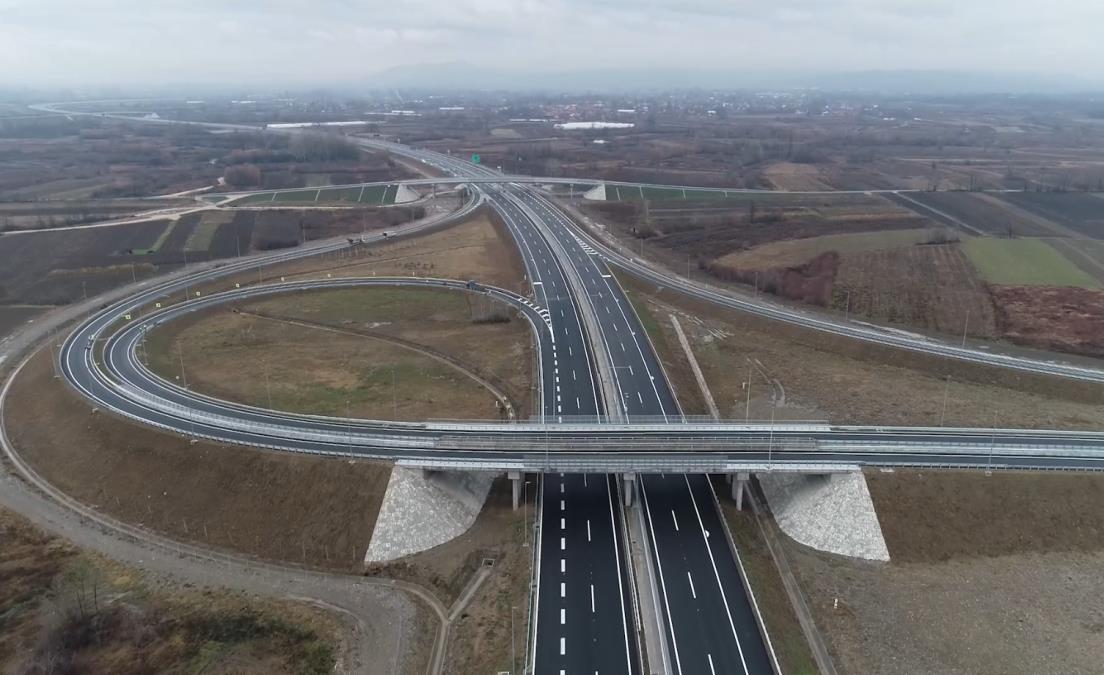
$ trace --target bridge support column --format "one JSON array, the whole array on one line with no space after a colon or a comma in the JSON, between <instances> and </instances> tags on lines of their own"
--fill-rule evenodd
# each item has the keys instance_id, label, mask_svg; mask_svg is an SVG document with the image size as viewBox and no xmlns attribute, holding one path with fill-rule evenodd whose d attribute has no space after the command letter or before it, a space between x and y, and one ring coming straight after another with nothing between
<instances>
[{"instance_id":1,"label":"bridge support column","mask_svg":"<svg viewBox=\"0 0 1104 675\"><path fill-rule=\"evenodd\" d=\"M749 473L745 472L741 472L734 475L729 473L728 478L731 488L731 497L735 504L738 510L742 510L743 495L750 477Z\"/></svg>"},{"instance_id":2,"label":"bridge support column","mask_svg":"<svg viewBox=\"0 0 1104 675\"><path fill-rule=\"evenodd\" d=\"M511 482L512 486L512 506L515 511L519 508L520 502L522 482L524 478L524 473L519 471L509 471L507 475Z\"/></svg>"},{"instance_id":3,"label":"bridge support column","mask_svg":"<svg viewBox=\"0 0 1104 675\"><path fill-rule=\"evenodd\" d=\"M626 473L622 475L622 489L624 506L628 507L632 506L633 500L633 494L635 490L636 474Z\"/></svg>"}]
</instances>

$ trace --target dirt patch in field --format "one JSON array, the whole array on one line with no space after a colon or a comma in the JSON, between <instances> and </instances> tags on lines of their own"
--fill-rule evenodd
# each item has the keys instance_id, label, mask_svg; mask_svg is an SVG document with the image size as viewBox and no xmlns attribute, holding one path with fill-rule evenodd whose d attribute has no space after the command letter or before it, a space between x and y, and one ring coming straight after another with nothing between
<instances>
[{"instance_id":1,"label":"dirt patch in field","mask_svg":"<svg viewBox=\"0 0 1104 675\"><path fill-rule=\"evenodd\" d=\"M462 536L430 550L370 568L368 574L409 580L433 588L448 606L453 604L487 561L494 561L489 574L454 623L450 636L447 659L450 673L492 673L510 670L511 633L511 607L515 607L514 624L519 669L524 661L529 609L528 594L532 570L532 547L525 546L527 525L534 515L535 485L529 486L527 508L512 509L510 482L502 477L494 483L483 509L470 530Z\"/></svg>"},{"instance_id":2,"label":"dirt patch in field","mask_svg":"<svg viewBox=\"0 0 1104 675\"><path fill-rule=\"evenodd\" d=\"M868 473L870 489L893 561L887 564L869 563L815 552L792 542L786 542L796 571L841 673L996 673L1018 672L1095 673L1104 655L1101 627L1104 604L1097 589L1100 565L1104 563L1103 477L1096 475L926 472Z\"/></svg>"},{"instance_id":3,"label":"dirt patch in field","mask_svg":"<svg viewBox=\"0 0 1104 675\"><path fill-rule=\"evenodd\" d=\"M819 168L812 164L802 164L790 162L775 162L762 169L763 176L775 189L792 191L813 190L824 190L832 187L824 181Z\"/></svg>"},{"instance_id":4,"label":"dirt patch in field","mask_svg":"<svg viewBox=\"0 0 1104 675\"><path fill-rule=\"evenodd\" d=\"M376 463L305 457L188 440L133 424L102 411L97 412L53 375L49 350L42 351L30 361L14 385L4 414L11 441L44 478L71 496L126 522L136 523L177 539L273 559L339 569L360 569L390 474L390 467Z\"/></svg>"},{"instance_id":5,"label":"dirt patch in field","mask_svg":"<svg viewBox=\"0 0 1104 675\"><path fill-rule=\"evenodd\" d=\"M1104 658L1104 640L1100 637L1104 607L1099 590L1099 574L1104 555L1077 553L1025 554L934 563L896 564L865 563L814 552L791 543L790 557L839 672L845 675L893 675L904 672L974 675L1003 675L1007 673L1097 673Z\"/></svg>"},{"instance_id":6,"label":"dirt patch in field","mask_svg":"<svg viewBox=\"0 0 1104 675\"><path fill-rule=\"evenodd\" d=\"M996 318L1002 335L1016 344L1104 358L1104 291L1070 287L1036 287L994 286L990 288L997 311Z\"/></svg>"},{"instance_id":7,"label":"dirt patch in field","mask_svg":"<svg viewBox=\"0 0 1104 675\"><path fill-rule=\"evenodd\" d=\"M335 623L320 612L286 602L264 602L230 593L179 589L162 581L150 582L143 573L80 552L63 540L47 535L11 512L0 509L0 531L4 544L0 549L0 612L4 630L0 632L0 670L15 673L62 672L107 672L125 675L155 672L213 672L299 674L332 672L335 661Z\"/></svg>"},{"instance_id":8,"label":"dirt patch in field","mask_svg":"<svg viewBox=\"0 0 1104 675\"><path fill-rule=\"evenodd\" d=\"M723 418L782 419L827 420L838 424L984 426L993 425L1033 428L1098 429L1104 388L1057 379L1031 377L874 346L788 326L704 303L621 276L622 285L641 299L660 327L669 325L668 313L677 312ZM692 376L678 359L663 359L674 380L689 383L677 393L687 412L705 413ZM656 346L660 353L677 354L682 350L673 331L663 330Z\"/></svg>"},{"instance_id":9,"label":"dirt patch in field","mask_svg":"<svg viewBox=\"0 0 1104 675\"><path fill-rule=\"evenodd\" d=\"M1017 553L1104 552L1104 476L1095 474L1033 473L996 473L988 477L980 472L897 472L868 472L867 482L892 559L899 562L931 562L970 557L1000 556Z\"/></svg>"},{"instance_id":10,"label":"dirt patch in field","mask_svg":"<svg viewBox=\"0 0 1104 675\"><path fill-rule=\"evenodd\" d=\"M37 306L0 306L0 338L11 334L23 327L49 308Z\"/></svg>"},{"instance_id":11,"label":"dirt patch in field","mask_svg":"<svg viewBox=\"0 0 1104 675\"><path fill-rule=\"evenodd\" d=\"M164 377L180 382L182 363L188 386L212 395L253 405L305 413L414 421L430 419L507 419L507 408L526 418L532 407L531 376L533 361L531 327L510 308L477 295L436 289L364 288L310 292L247 302L229 309L221 308L163 326L152 332L146 350L152 367Z\"/></svg>"}]
</instances>

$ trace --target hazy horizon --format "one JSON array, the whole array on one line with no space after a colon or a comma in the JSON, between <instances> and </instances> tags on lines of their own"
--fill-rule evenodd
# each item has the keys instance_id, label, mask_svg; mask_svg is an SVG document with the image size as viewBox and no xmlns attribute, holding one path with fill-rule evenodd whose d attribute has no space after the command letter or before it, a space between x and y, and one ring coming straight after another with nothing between
<instances>
[{"instance_id":1,"label":"hazy horizon","mask_svg":"<svg viewBox=\"0 0 1104 675\"><path fill-rule=\"evenodd\" d=\"M827 7L812 0L783 0L767 5L727 0L608 0L598 5L571 0L413 0L402 4L327 0L308 5L283 1L226 4L205 1L141 3L131 0L79 3L68 0L0 0L0 58L5 64L0 85L11 87L169 86L201 83L291 87L367 82L393 68L428 63L464 63L484 72L559 74L597 69L642 71L650 69L744 73L821 73L907 70L967 74L981 73L1098 86L1103 82L1104 47L1096 34L1104 21L1104 2L1061 0L1045 9L1024 0L961 2L954 1L842 0Z\"/></svg>"}]
</instances>

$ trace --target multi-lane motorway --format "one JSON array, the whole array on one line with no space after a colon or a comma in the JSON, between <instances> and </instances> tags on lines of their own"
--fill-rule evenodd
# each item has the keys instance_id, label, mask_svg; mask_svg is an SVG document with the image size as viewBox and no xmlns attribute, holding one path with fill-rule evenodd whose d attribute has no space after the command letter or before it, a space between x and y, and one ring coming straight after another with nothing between
<instances>
[{"instance_id":1,"label":"multi-lane motorway","mask_svg":"<svg viewBox=\"0 0 1104 675\"><path fill-rule=\"evenodd\" d=\"M671 660L666 666L671 673L771 673L773 662L752 601L747 597L736 552L729 546L707 478L701 475L664 474L642 477L640 489L652 565L657 572L663 607L656 608ZM528 188L512 185L490 192L491 199L520 242L530 270L564 285L561 292L573 298L571 310L591 313L565 322L586 332L582 351L563 360L567 369L593 368L596 378L607 380L604 414L610 418L630 422L637 416L678 424L683 417L655 352L628 299L598 253L572 231L569 218L547 199ZM580 614L579 591L591 590L594 570L587 564L574 573L566 571L568 545L587 546L587 556L600 567L618 571L617 594L624 598L623 563L628 555L620 549L610 486L615 477L583 474L545 480L538 609L555 601L555 588L549 593L549 581L559 580L560 602L559 658L566 667L559 672L604 672L600 663L619 633L595 619L594 630L567 638L567 613ZM538 611L536 663L554 673L557 656L548 625L548 609ZM606 485L611 527L593 529L595 495L587 482ZM437 162L453 172L470 171L470 165L455 166L450 159L423 155L420 159ZM558 523L560 572L547 556L554 555ZM592 551L595 540L599 548L613 552L613 560ZM628 647L628 620L620 631ZM553 313L554 321L567 319L566 312ZM578 587L569 599L567 586ZM587 344L596 357L588 359ZM607 578L607 595L614 589ZM586 542L581 541L585 522ZM573 645L580 653L568 653Z\"/></svg>"},{"instance_id":2,"label":"multi-lane motorway","mask_svg":"<svg viewBox=\"0 0 1104 675\"><path fill-rule=\"evenodd\" d=\"M152 287L89 318L66 342L59 362L65 378L98 404L147 423L227 441L305 451L387 457L424 465L548 470L542 492L536 631L532 654L538 672L639 673L631 566L626 564L617 482L601 472L620 468L648 472L638 483L651 561L657 576L660 618L668 645L670 673L771 673L769 644L758 628L753 600L745 594L738 559L730 549L708 480L679 471L721 471L754 466L839 467L881 462L953 464L976 466L1100 466L1104 439L1101 435L947 430L839 429L825 425L779 426L686 424L640 322L606 265L608 260L642 274L655 272L582 233L554 204L527 186L501 184L472 187L501 214L521 250L532 287L532 298L521 298L497 289L477 288L515 306L535 327L541 360L544 425L420 425L348 421L273 413L205 398L152 376L135 355L146 327L185 313L252 294L293 291L338 284L379 283L426 283L461 286L455 282L407 280L326 280L235 289L221 295L190 299L156 315L120 321L148 303L182 294L199 280L211 280L259 264L249 261ZM455 175L488 178L494 173L442 155L388 146ZM265 262L278 262L304 253L271 255ZM570 473L570 467L589 467L600 473Z\"/></svg>"}]
</instances>

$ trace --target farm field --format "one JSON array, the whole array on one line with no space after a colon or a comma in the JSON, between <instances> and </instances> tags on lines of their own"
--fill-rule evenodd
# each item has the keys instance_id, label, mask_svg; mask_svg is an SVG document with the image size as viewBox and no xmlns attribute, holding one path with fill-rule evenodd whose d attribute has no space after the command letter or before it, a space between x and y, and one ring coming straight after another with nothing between
<instances>
[{"instance_id":1,"label":"farm field","mask_svg":"<svg viewBox=\"0 0 1104 675\"><path fill-rule=\"evenodd\" d=\"M1014 192L1001 194L1001 198L1029 212L1054 221L1088 238L1104 239L1104 202L1096 195L1084 193L1042 192Z\"/></svg>"},{"instance_id":2,"label":"farm field","mask_svg":"<svg viewBox=\"0 0 1104 675\"><path fill-rule=\"evenodd\" d=\"M639 250L641 238L646 254L685 267L687 254L704 264L724 255L771 242L836 234L931 228L932 222L878 196L857 194L815 195L745 194L725 200L676 202L583 202L581 209L587 214L605 223L631 250Z\"/></svg>"},{"instance_id":3,"label":"farm field","mask_svg":"<svg viewBox=\"0 0 1104 675\"><path fill-rule=\"evenodd\" d=\"M108 200L78 200L23 202L0 202L0 231L26 229L46 229L54 227L85 224L122 217L141 212L176 206L186 206L192 203L186 200L149 200L112 199Z\"/></svg>"},{"instance_id":4,"label":"farm field","mask_svg":"<svg viewBox=\"0 0 1104 675\"><path fill-rule=\"evenodd\" d=\"M761 270L775 267L800 265L821 254L831 251L843 254L911 247L926 243L939 234L940 230L922 229L829 235L773 242L718 258L712 265L734 269Z\"/></svg>"},{"instance_id":5,"label":"farm field","mask_svg":"<svg viewBox=\"0 0 1104 675\"><path fill-rule=\"evenodd\" d=\"M1002 336L1016 343L1039 348L1081 354L1104 358L1104 291L1097 289L1062 287L991 286L990 290L997 313L997 320Z\"/></svg>"},{"instance_id":6,"label":"farm field","mask_svg":"<svg viewBox=\"0 0 1104 675\"><path fill-rule=\"evenodd\" d=\"M998 239L985 237L968 239L961 246L985 282L995 285L1026 286L1064 286L1086 288L1100 288L1098 280L1083 271L1042 239Z\"/></svg>"},{"instance_id":7,"label":"farm field","mask_svg":"<svg viewBox=\"0 0 1104 675\"><path fill-rule=\"evenodd\" d=\"M367 186L363 187L284 191L251 195L227 201L225 206L234 207L238 206L279 205L287 203L307 203L327 205L352 204L377 205L393 204L397 188L392 186Z\"/></svg>"},{"instance_id":8,"label":"farm field","mask_svg":"<svg viewBox=\"0 0 1104 675\"><path fill-rule=\"evenodd\" d=\"M909 193L910 198L946 214L982 231L1000 237L1016 236L1025 237L1054 236L1055 232L1038 221L1041 219L1027 217L1008 207L1007 203L991 195L971 192L928 192Z\"/></svg>"},{"instance_id":9,"label":"farm field","mask_svg":"<svg viewBox=\"0 0 1104 675\"><path fill-rule=\"evenodd\" d=\"M162 220L105 227L59 231L44 230L0 235L0 274L0 304L61 305L192 263L230 257L255 251L298 246L300 242L391 226L423 216L423 206L337 211L318 210L302 211L231 212L212 210L190 214L175 220Z\"/></svg>"}]
</instances>

